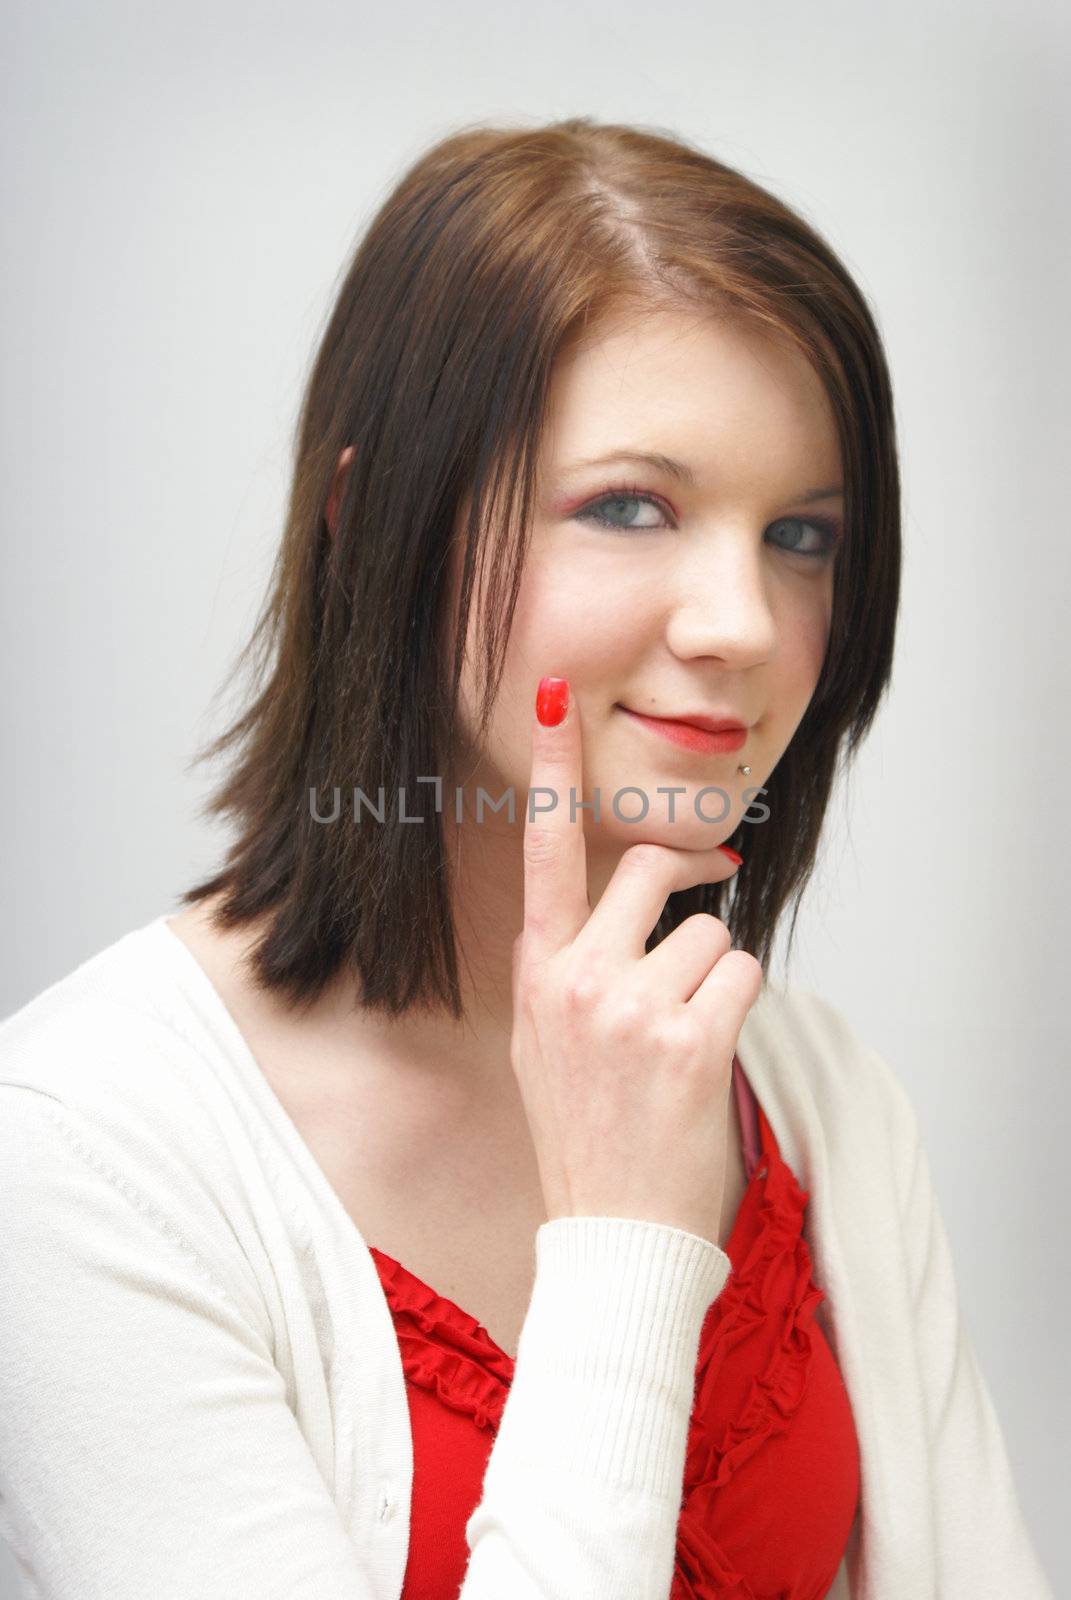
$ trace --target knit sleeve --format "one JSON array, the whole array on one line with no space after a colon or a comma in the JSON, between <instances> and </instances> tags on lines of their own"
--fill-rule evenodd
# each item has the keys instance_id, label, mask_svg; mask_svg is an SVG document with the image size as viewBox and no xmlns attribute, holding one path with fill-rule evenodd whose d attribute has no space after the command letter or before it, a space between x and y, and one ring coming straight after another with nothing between
<instances>
[{"instance_id":1,"label":"knit sleeve","mask_svg":"<svg viewBox=\"0 0 1071 1600\"><path fill-rule=\"evenodd\" d=\"M669 1225L617 1217L563 1217L544 1224L536 1234L536 1272L529 1308L520 1334L514 1378L485 1474L481 1500L465 1526L470 1557L459 1600L578 1600L669 1600L699 1342L704 1316L729 1276L730 1258L711 1241Z\"/></svg>"},{"instance_id":2,"label":"knit sleeve","mask_svg":"<svg viewBox=\"0 0 1071 1600\"><path fill-rule=\"evenodd\" d=\"M374 1592L297 1425L265 1336L175 1228L101 1154L75 1112L34 1088L1 1085L0 1090L0 1528L19 1564L27 1600L191 1600L236 1600L370 1600Z\"/></svg>"},{"instance_id":3,"label":"knit sleeve","mask_svg":"<svg viewBox=\"0 0 1071 1600\"><path fill-rule=\"evenodd\" d=\"M898 1170L905 1174L901 1205L902 1227L911 1273L912 1321L929 1438L930 1482L938 1544L936 1551L937 1593L998 1600L1014 1594L1017 1600L1053 1600L1052 1591L1041 1568L1022 1515L1000 1424L961 1310L950 1243L914 1110L901 1084L877 1056L877 1066L887 1080L897 1109Z\"/></svg>"}]
</instances>

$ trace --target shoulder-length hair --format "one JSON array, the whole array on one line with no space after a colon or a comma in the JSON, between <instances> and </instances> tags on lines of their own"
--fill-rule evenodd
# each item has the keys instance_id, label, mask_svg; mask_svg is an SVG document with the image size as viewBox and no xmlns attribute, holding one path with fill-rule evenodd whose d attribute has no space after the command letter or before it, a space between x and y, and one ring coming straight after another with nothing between
<instances>
[{"instance_id":1,"label":"shoulder-length hair","mask_svg":"<svg viewBox=\"0 0 1071 1600\"><path fill-rule=\"evenodd\" d=\"M229 775L201 811L238 823L222 869L181 896L187 904L221 893L216 922L225 929L270 913L250 958L255 981L296 1005L307 1005L343 970L358 978L362 1003L397 1016L414 1006L463 1014L443 829L432 777L447 770L457 749L458 686L474 581L479 571L478 650L482 686L478 737L491 717L523 564L550 381L556 360L610 312L677 304L751 322L798 348L820 376L836 419L844 477L846 536L836 565L829 643L814 697L763 791L770 818L746 829L745 864L730 882L673 893L647 943L649 951L690 913L712 912L765 967L782 911L794 901L790 937L813 864L839 753L855 754L890 679L901 567L899 481L890 380L878 331L860 289L825 240L783 202L734 169L667 132L576 117L533 128L466 126L427 150L396 184L358 243L317 351L299 415L289 509L266 603L234 670L255 653L259 686L243 714L191 764L235 748ZM321 817L335 789L377 803L380 784L388 798L405 788L405 808L384 806L384 819L327 827ZM463 526L464 551L450 680L446 680L448 552ZM325 519L339 455L354 447L333 537Z\"/></svg>"}]
</instances>

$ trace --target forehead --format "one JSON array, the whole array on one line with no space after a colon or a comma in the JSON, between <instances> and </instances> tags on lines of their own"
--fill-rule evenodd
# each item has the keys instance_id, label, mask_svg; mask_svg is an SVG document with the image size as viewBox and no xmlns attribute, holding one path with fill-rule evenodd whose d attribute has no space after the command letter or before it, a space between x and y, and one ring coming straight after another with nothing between
<instances>
[{"instance_id":1,"label":"forehead","mask_svg":"<svg viewBox=\"0 0 1071 1600\"><path fill-rule=\"evenodd\" d=\"M763 468L779 472L836 477L839 470L839 445L834 416L822 382L809 361L782 336L729 316L687 308L621 314L593 331L560 358L551 380L543 456L544 468L559 473L577 463L628 446L683 456L703 474L722 477Z\"/></svg>"}]
</instances>

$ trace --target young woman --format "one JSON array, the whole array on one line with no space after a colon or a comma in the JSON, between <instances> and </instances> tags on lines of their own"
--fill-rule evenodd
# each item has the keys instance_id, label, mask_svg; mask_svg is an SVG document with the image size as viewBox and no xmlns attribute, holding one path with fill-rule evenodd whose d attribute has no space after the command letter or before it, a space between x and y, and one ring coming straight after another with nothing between
<instances>
[{"instance_id":1,"label":"young woman","mask_svg":"<svg viewBox=\"0 0 1071 1600\"><path fill-rule=\"evenodd\" d=\"M863 296L824 241L779 200L701 151L661 134L579 118L532 130L468 128L428 151L390 194L356 252L316 357L300 421L290 509L272 593L255 635L261 677L245 713L207 752L233 758L211 808L236 826L220 871L35 998L0 1029L0 1462L3 1527L35 1597L465 1600L1041 1599L1049 1593L1022 1522L999 1424L958 1310L952 1260L913 1112L898 1079L824 998L763 976L777 927L810 875L837 762L868 730L891 675L900 564L898 472L887 362Z\"/></svg>"}]
</instances>

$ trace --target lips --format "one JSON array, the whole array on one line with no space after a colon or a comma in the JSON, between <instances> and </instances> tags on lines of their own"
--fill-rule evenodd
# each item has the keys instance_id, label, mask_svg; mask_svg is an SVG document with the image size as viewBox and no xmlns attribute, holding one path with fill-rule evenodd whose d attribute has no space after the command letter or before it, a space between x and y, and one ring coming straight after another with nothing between
<instances>
[{"instance_id":1,"label":"lips","mask_svg":"<svg viewBox=\"0 0 1071 1600\"><path fill-rule=\"evenodd\" d=\"M681 748L703 754L724 754L741 749L748 737L748 728L738 721L701 715L710 726L703 726L692 720L649 717L623 705L619 708L640 726Z\"/></svg>"},{"instance_id":2,"label":"lips","mask_svg":"<svg viewBox=\"0 0 1071 1600\"><path fill-rule=\"evenodd\" d=\"M683 717L667 717L659 720L678 722L688 726L694 726L712 733L729 732L747 732L747 725L735 719L717 719L708 717L701 714L691 714Z\"/></svg>"},{"instance_id":3,"label":"lips","mask_svg":"<svg viewBox=\"0 0 1071 1600\"><path fill-rule=\"evenodd\" d=\"M729 732L747 732L747 724L735 717L727 716L713 716L702 713L694 713L690 712L672 716L638 712L627 706L622 707L633 714L648 717L652 720L664 722L672 722L700 728L712 733Z\"/></svg>"}]
</instances>

